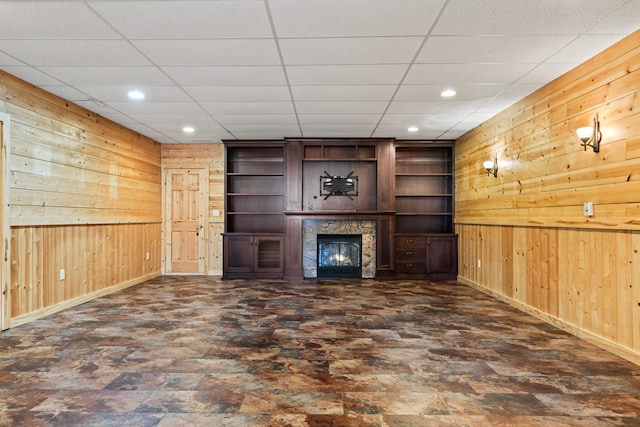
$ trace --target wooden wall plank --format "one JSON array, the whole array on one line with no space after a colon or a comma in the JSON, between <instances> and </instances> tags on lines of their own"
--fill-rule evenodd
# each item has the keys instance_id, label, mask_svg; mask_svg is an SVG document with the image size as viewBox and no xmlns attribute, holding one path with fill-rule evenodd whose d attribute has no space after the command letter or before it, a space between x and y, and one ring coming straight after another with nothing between
<instances>
[{"instance_id":1,"label":"wooden wall plank","mask_svg":"<svg viewBox=\"0 0 640 427\"><path fill-rule=\"evenodd\" d=\"M161 259L160 239L161 229L161 167L160 144L10 75L0 71L0 113L10 116L10 142L7 146L7 179L2 189L7 193L8 210L5 214L10 227L10 280L11 300L6 327L29 320L102 294L107 291L136 283L159 272ZM60 269L65 269L65 280L60 279ZM145 260L146 252L150 252L150 260Z\"/></svg>"},{"instance_id":2,"label":"wooden wall plank","mask_svg":"<svg viewBox=\"0 0 640 427\"><path fill-rule=\"evenodd\" d=\"M640 362L640 172L640 58L640 30L509 108L456 141L456 227L461 245L460 279L477 287L505 299L631 360ZM599 153L583 149L574 133L576 128L587 124L597 114L601 123L604 140ZM497 178L486 176L480 164L497 152L500 168ZM495 248L483 244L483 237L495 229L502 229L502 239L493 239L503 256L495 257ZM581 206L588 201L595 203L595 216L584 217ZM473 259L483 259L480 271ZM471 260L464 254L474 254Z\"/></svg>"}]
</instances>

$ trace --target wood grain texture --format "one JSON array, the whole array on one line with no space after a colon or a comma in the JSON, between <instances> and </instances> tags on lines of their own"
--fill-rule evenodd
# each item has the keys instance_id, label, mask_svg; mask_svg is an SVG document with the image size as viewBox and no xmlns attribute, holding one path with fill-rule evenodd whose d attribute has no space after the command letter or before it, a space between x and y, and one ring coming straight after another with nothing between
<instances>
[{"instance_id":1,"label":"wood grain texture","mask_svg":"<svg viewBox=\"0 0 640 427\"><path fill-rule=\"evenodd\" d=\"M532 312L631 360L640 359L640 196L640 30L459 138L456 144L456 231L460 237L460 279ZM588 124L598 114L603 138L599 154L581 147L574 129ZM492 158L495 153L499 157L498 177L488 176L482 167L482 161ZM583 202L594 202L595 216L583 216Z\"/></svg>"},{"instance_id":2,"label":"wood grain texture","mask_svg":"<svg viewBox=\"0 0 640 427\"><path fill-rule=\"evenodd\" d=\"M160 144L10 75L0 71L0 117L9 117L10 137L4 146L3 196L6 208L3 217L3 226L7 226L6 265L2 274L8 290L3 299L3 328L23 323L159 274L161 251L161 171ZM60 280L60 269L65 269L65 280Z\"/></svg>"},{"instance_id":3,"label":"wood grain texture","mask_svg":"<svg viewBox=\"0 0 640 427\"><path fill-rule=\"evenodd\" d=\"M212 275L222 275L222 232L224 228L224 148L223 144L163 144L161 148L162 169L170 168L209 167L208 188L204 189L208 194L208 204L205 231L207 235L206 254L206 271ZM167 237L163 232L163 247L167 247ZM218 216L213 215L214 211L218 211Z\"/></svg>"},{"instance_id":4,"label":"wood grain texture","mask_svg":"<svg viewBox=\"0 0 640 427\"><path fill-rule=\"evenodd\" d=\"M11 139L8 145L7 167L9 171L9 211L11 226L69 224L139 223L161 222L160 144L60 98L32 86L8 74L0 72L0 110L11 116Z\"/></svg>"}]
</instances>

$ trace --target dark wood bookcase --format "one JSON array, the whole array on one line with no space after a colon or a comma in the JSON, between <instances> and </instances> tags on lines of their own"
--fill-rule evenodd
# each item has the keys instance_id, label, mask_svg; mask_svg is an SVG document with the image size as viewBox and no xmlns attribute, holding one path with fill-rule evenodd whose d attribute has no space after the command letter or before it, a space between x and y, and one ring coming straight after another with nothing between
<instances>
[{"instance_id":1,"label":"dark wood bookcase","mask_svg":"<svg viewBox=\"0 0 640 427\"><path fill-rule=\"evenodd\" d=\"M281 276L283 271L284 195L285 182L284 169L284 146L282 142L261 141L257 142L244 141L239 143L225 142L225 232L223 236L224 266L224 277L274 277Z\"/></svg>"},{"instance_id":2,"label":"dark wood bookcase","mask_svg":"<svg viewBox=\"0 0 640 427\"><path fill-rule=\"evenodd\" d=\"M380 276L404 276L412 278L455 279L457 274L457 239L453 227L454 145L449 141L416 141L384 139L302 139L257 141L225 141L225 230L223 236L223 278L303 278L302 224L304 220L328 219L347 220L356 218L376 221L376 274ZM353 195L323 195L322 179L327 176L332 179L353 176L359 180Z\"/></svg>"},{"instance_id":3,"label":"dark wood bookcase","mask_svg":"<svg viewBox=\"0 0 640 427\"><path fill-rule=\"evenodd\" d=\"M437 275L454 277L457 273L457 237L454 233L453 226L454 189L453 184L454 159L453 143L445 142L403 142L397 141L395 147L395 223L396 273L402 275L406 274Z\"/></svg>"}]
</instances>

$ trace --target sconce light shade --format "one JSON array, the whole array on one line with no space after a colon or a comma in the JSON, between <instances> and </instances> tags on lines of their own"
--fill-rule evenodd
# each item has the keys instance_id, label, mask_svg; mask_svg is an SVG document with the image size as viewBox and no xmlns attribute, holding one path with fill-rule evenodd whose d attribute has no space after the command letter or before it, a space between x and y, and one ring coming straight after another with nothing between
<instances>
[{"instance_id":1,"label":"sconce light shade","mask_svg":"<svg viewBox=\"0 0 640 427\"><path fill-rule=\"evenodd\" d=\"M498 165L497 159L497 155L495 155L493 160L488 160L483 162L483 166L486 170L487 171L487 175L493 174L494 177L497 177Z\"/></svg>"},{"instance_id":2,"label":"sconce light shade","mask_svg":"<svg viewBox=\"0 0 640 427\"><path fill-rule=\"evenodd\" d=\"M593 126L589 127L582 127L577 129L576 133L583 143L581 144L586 152L587 146L591 146L596 153L599 152L599 144L601 140L602 136L599 127L599 122L596 116L593 120Z\"/></svg>"}]
</instances>

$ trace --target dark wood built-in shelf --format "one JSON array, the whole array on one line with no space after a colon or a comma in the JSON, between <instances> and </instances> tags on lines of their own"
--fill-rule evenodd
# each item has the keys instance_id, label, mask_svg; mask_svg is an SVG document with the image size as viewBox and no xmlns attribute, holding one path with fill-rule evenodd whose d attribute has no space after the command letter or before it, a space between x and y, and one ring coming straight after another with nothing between
<instances>
[{"instance_id":1,"label":"dark wood built-in shelf","mask_svg":"<svg viewBox=\"0 0 640 427\"><path fill-rule=\"evenodd\" d=\"M304 219L372 220L376 222L376 271L378 275L419 278L438 278L455 279L457 274L457 237L454 233L453 141L404 141L392 139L334 139L292 138L283 140L253 141L225 141L225 231L223 235L224 259L223 278L268 277L302 278L302 261L301 230ZM323 194L320 176L358 176L357 195Z\"/></svg>"}]
</instances>

